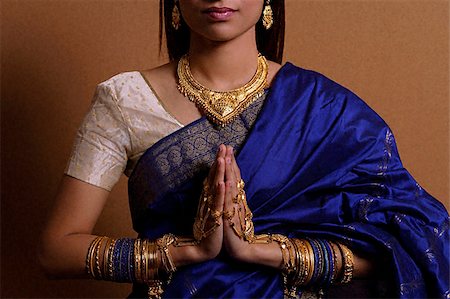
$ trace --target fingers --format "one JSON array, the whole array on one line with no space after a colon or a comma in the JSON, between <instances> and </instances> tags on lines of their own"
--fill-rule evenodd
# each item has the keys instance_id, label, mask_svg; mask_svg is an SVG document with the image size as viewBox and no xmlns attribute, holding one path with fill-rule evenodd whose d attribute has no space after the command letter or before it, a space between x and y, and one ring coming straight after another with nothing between
<instances>
[{"instance_id":1,"label":"fingers","mask_svg":"<svg viewBox=\"0 0 450 299\"><path fill-rule=\"evenodd\" d=\"M217 188L221 182L223 185L225 178L226 167L225 164L225 159L221 157L219 157L216 162L216 164L215 175L212 183L213 183L214 188Z\"/></svg>"},{"instance_id":2,"label":"fingers","mask_svg":"<svg viewBox=\"0 0 450 299\"><path fill-rule=\"evenodd\" d=\"M239 182L241 179L241 175L240 170L236 161L234 154L234 149L230 146L226 146L226 154L225 158L227 162L228 160L226 159L229 159L231 163L229 163L228 162L227 167L231 168L232 172L228 175L232 175L234 177L233 179L237 182Z\"/></svg>"},{"instance_id":3,"label":"fingers","mask_svg":"<svg viewBox=\"0 0 450 299\"><path fill-rule=\"evenodd\" d=\"M225 180L227 184L227 185L230 189L231 194L234 198L237 194L237 184L240 179L240 173L234 158L233 149L231 146L227 146L226 149L226 154L225 159L226 163L225 176Z\"/></svg>"},{"instance_id":4,"label":"fingers","mask_svg":"<svg viewBox=\"0 0 450 299\"><path fill-rule=\"evenodd\" d=\"M241 178L239 168L235 159L232 147L221 144L217 153L215 161L210 171L208 178L208 184L216 195L216 199L214 205L218 211L223 211L223 205L228 206L231 210L233 207L233 199L236 198L238 192L237 187L237 183Z\"/></svg>"},{"instance_id":5,"label":"fingers","mask_svg":"<svg viewBox=\"0 0 450 299\"><path fill-rule=\"evenodd\" d=\"M241 178L240 168L239 168L235 158L234 151L232 147L230 147L231 151L231 158L233 169L237 183L238 182L242 179Z\"/></svg>"},{"instance_id":6,"label":"fingers","mask_svg":"<svg viewBox=\"0 0 450 299\"><path fill-rule=\"evenodd\" d=\"M215 186L214 185L216 174L218 157L219 158L221 157L224 158L226 152L226 148L225 145L221 144L216 154L215 160L212 165L208 175L208 182L211 187Z\"/></svg>"},{"instance_id":7,"label":"fingers","mask_svg":"<svg viewBox=\"0 0 450 299\"><path fill-rule=\"evenodd\" d=\"M219 148L215 164L216 164L214 177L212 182L214 187L215 198L213 206L216 211L222 212L223 210L226 189L224 179L225 181L225 173L226 169L225 160L226 147L224 145L220 145Z\"/></svg>"}]
</instances>

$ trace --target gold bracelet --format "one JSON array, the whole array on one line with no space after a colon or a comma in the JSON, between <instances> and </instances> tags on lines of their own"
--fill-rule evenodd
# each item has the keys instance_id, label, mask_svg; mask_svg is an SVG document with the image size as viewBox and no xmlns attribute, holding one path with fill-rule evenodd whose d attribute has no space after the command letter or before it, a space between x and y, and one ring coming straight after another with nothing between
<instances>
[{"instance_id":1,"label":"gold bracelet","mask_svg":"<svg viewBox=\"0 0 450 299\"><path fill-rule=\"evenodd\" d=\"M307 278L309 273L308 272L310 267L310 263L308 249L306 244L308 243L306 240L302 239L300 241L302 245L301 246L302 250L301 254L304 262L304 267L302 273L301 280L299 284L299 285L304 286L306 283Z\"/></svg>"},{"instance_id":2,"label":"gold bracelet","mask_svg":"<svg viewBox=\"0 0 450 299\"><path fill-rule=\"evenodd\" d=\"M102 275L104 279L108 279L109 277L108 272L109 274L108 267L108 263L110 251L111 248L110 248L112 241L112 239L110 238L106 238L105 247L104 245L103 252L103 273Z\"/></svg>"},{"instance_id":3,"label":"gold bracelet","mask_svg":"<svg viewBox=\"0 0 450 299\"><path fill-rule=\"evenodd\" d=\"M95 272L95 253L96 247L98 243L101 239L102 238L101 236L97 236L91 243L88 249L87 257L86 262L86 268L87 272L92 278L96 279Z\"/></svg>"},{"instance_id":4,"label":"gold bracelet","mask_svg":"<svg viewBox=\"0 0 450 299\"><path fill-rule=\"evenodd\" d=\"M114 280L114 249L117 241L116 239L112 239L108 253L109 253L108 264L108 271L110 280Z\"/></svg>"},{"instance_id":5,"label":"gold bracelet","mask_svg":"<svg viewBox=\"0 0 450 299\"><path fill-rule=\"evenodd\" d=\"M156 241L158 248L161 253L162 266L163 266L165 271L168 275L170 281L172 274L176 271L176 267L171 256L170 252L168 247L175 243L176 239L172 234L166 234L161 238Z\"/></svg>"},{"instance_id":6,"label":"gold bracelet","mask_svg":"<svg viewBox=\"0 0 450 299\"><path fill-rule=\"evenodd\" d=\"M290 263L290 252L289 247L291 246L290 241L287 237L282 235L277 234L275 235L271 235L270 238L276 242L277 242L281 250L282 256L282 264L283 262L282 271L287 274L293 271L293 270Z\"/></svg>"},{"instance_id":7,"label":"gold bracelet","mask_svg":"<svg viewBox=\"0 0 450 299\"><path fill-rule=\"evenodd\" d=\"M141 240L136 238L134 246L135 267L135 278L137 282L142 283L143 283L141 267Z\"/></svg>"},{"instance_id":8,"label":"gold bracelet","mask_svg":"<svg viewBox=\"0 0 450 299\"><path fill-rule=\"evenodd\" d=\"M145 281L148 285L150 281L151 281L156 279L157 275L157 256L156 245L148 240L145 240L146 246L146 250L145 254L146 258L146 272Z\"/></svg>"},{"instance_id":9,"label":"gold bracelet","mask_svg":"<svg viewBox=\"0 0 450 299\"><path fill-rule=\"evenodd\" d=\"M343 276L339 283L344 284L349 283L351 280L353 276L354 267L353 254L351 250L346 246L340 243L336 243L339 248L341 252L344 267Z\"/></svg>"},{"instance_id":10,"label":"gold bracelet","mask_svg":"<svg viewBox=\"0 0 450 299\"><path fill-rule=\"evenodd\" d=\"M143 246L142 248L143 262L143 266L144 272L143 276L144 280L144 283L148 283L149 281L149 258L150 250L147 238L142 241Z\"/></svg>"},{"instance_id":11,"label":"gold bracelet","mask_svg":"<svg viewBox=\"0 0 450 299\"><path fill-rule=\"evenodd\" d=\"M96 276L95 274L96 279L103 279L103 275L102 274L100 264L100 250L105 240L108 239L108 238L104 236L102 237L101 237L96 247L95 252L95 268L97 271Z\"/></svg>"},{"instance_id":12,"label":"gold bracelet","mask_svg":"<svg viewBox=\"0 0 450 299\"><path fill-rule=\"evenodd\" d=\"M200 201L197 209L197 213L193 227L193 233L194 239L198 242L212 234L220 224L220 220L223 213L215 210L211 207L213 200L213 195L211 194L207 179L205 179L203 183L203 189L200 197ZM212 221L212 227L206 228L208 224L210 217Z\"/></svg>"},{"instance_id":13,"label":"gold bracelet","mask_svg":"<svg viewBox=\"0 0 450 299\"><path fill-rule=\"evenodd\" d=\"M306 274L306 278L304 284L304 285L308 285L310 283L314 273L315 263L314 255L312 246L310 242L306 240L304 240L304 244L306 245L307 254L308 254L307 258L308 262L308 266Z\"/></svg>"},{"instance_id":14,"label":"gold bracelet","mask_svg":"<svg viewBox=\"0 0 450 299\"><path fill-rule=\"evenodd\" d=\"M299 240L297 239L291 239L294 246L293 247L295 255L295 270L290 278L288 282L289 288L288 297L292 298L296 298L298 290L300 274L301 270L303 267L303 262L301 256L299 245Z\"/></svg>"}]
</instances>

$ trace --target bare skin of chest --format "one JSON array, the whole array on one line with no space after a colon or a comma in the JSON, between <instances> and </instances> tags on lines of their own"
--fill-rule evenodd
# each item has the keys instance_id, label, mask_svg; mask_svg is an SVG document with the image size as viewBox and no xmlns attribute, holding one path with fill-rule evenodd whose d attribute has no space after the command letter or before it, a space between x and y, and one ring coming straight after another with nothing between
<instances>
[{"instance_id":1,"label":"bare skin of chest","mask_svg":"<svg viewBox=\"0 0 450 299\"><path fill-rule=\"evenodd\" d=\"M201 113L197 108L194 103L180 93L177 88L176 69L176 63L170 63L154 69L143 71L141 72L152 86L158 97L164 106L166 110L182 124L185 125L190 123L198 119L203 115Z\"/></svg>"}]
</instances>

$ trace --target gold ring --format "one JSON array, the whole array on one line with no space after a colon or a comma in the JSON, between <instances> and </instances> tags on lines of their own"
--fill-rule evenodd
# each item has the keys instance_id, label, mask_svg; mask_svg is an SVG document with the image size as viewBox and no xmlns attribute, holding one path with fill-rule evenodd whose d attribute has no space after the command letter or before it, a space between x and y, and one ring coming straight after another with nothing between
<instances>
[{"instance_id":1,"label":"gold ring","mask_svg":"<svg viewBox=\"0 0 450 299\"><path fill-rule=\"evenodd\" d=\"M224 218L228 220L232 220L235 214L235 209L234 207L232 211L225 211L223 212Z\"/></svg>"},{"instance_id":2,"label":"gold ring","mask_svg":"<svg viewBox=\"0 0 450 299\"><path fill-rule=\"evenodd\" d=\"M212 210L211 213L212 218L215 220L216 220L222 216L222 212L221 212L217 210Z\"/></svg>"},{"instance_id":3,"label":"gold ring","mask_svg":"<svg viewBox=\"0 0 450 299\"><path fill-rule=\"evenodd\" d=\"M243 189L245 185L244 181L243 181L241 178L237 184L237 188L239 189Z\"/></svg>"}]
</instances>

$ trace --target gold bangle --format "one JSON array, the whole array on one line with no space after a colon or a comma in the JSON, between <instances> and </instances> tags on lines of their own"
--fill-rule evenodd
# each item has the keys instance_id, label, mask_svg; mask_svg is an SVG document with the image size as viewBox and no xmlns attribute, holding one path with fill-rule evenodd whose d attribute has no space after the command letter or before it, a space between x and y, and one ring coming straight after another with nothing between
<instances>
[{"instance_id":1,"label":"gold bangle","mask_svg":"<svg viewBox=\"0 0 450 299\"><path fill-rule=\"evenodd\" d=\"M152 280L155 278L156 274L155 263L156 265L156 260L155 245L147 240L145 240L146 246L145 254L146 258L146 262L145 281L147 284Z\"/></svg>"},{"instance_id":2,"label":"gold bangle","mask_svg":"<svg viewBox=\"0 0 450 299\"><path fill-rule=\"evenodd\" d=\"M280 234L274 234L268 236L269 243L273 241L277 243L278 243L279 246L282 254L282 271L286 273L286 274L293 271L290 261L290 252L291 242L288 237L285 236Z\"/></svg>"},{"instance_id":3,"label":"gold bangle","mask_svg":"<svg viewBox=\"0 0 450 299\"><path fill-rule=\"evenodd\" d=\"M135 278L137 282L141 283L143 282L142 278L141 263L141 248L140 250L141 245L141 241L140 239L136 239L135 242L134 250L135 264Z\"/></svg>"},{"instance_id":4,"label":"gold bangle","mask_svg":"<svg viewBox=\"0 0 450 299\"><path fill-rule=\"evenodd\" d=\"M110 247L112 240L111 238L106 238L105 247L104 245L103 252L103 263L102 267L103 271L102 275L104 279L108 279L109 277L108 272L109 274L108 267L108 263L109 257Z\"/></svg>"},{"instance_id":5,"label":"gold bangle","mask_svg":"<svg viewBox=\"0 0 450 299\"><path fill-rule=\"evenodd\" d=\"M116 239L112 239L112 241L110 245L108 262L108 268L109 278L112 280L114 280L114 249L117 241Z\"/></svg>"},{"instance_id":6,"label":"gold bangle","mask_svg":"<svg viewBox=\"0 0 450 299\"><path fill-rule=\"evenodd\" d=\"M296 263L295 272L293 273L292 280L292 286L297 286L298 284L298 279L300 275L300 272L302 268L303 262L301 258L300 250L299 245L298 239L292 239L294 246L295 257Z\"/></svg>"},{"instance_id":7,"label":"gold bangle","mask_svg":"<svg viewBox=\"0 0 450 299\"><path fill-rule=\"evenodd\" d=\"M149 260L149 250L148 241L149 240L145 239L141 242L143 242L142 255L143 253L143 266L144 272L143 276L145 284L146 283L148 283L149 279L149 264L148 266Z\"/></svg>"},{"instance_id":8,"label":"gold bangle","mask_svg":"<svg viewBox=\"0 0 450 299\"><path fill-rule=\"evenodd\" d=\"M108 238L104 236L102 237L101 237L97 245L96 244L95 255L95 268L97 271L96 276L95 274L96 279L103 279L103 276L101 271L100 262L100 250L102 246L105 239L107 239Z\"/></svg>"},{"instance_id":9,"label":"gold bangle","mask_svg":"<svg viewBox=\"0 0 450 299\"><path fill-rule=\"evenodd\" d=\"M299 283L301 286L305 285L306 280L308 275L308 271L310 266L310 263L308 253L308 249L306 245L306 240L302 239L298 241L302 242L301 243L301 247L302 251L301 254L303 262L303 266L304 264L302 271L301 279Z\"/></svg>"},{"instance_id":10,"label":"gold bangle","mask_svg":"<svg viewBox=\"0 0 450 299\"><path fill-rule=\"evenodd\" d=\"M96 279L95 272L95 253L96 247L98 243L101 239L102 238L101 236L97 236L91 243L88 249L86 264L86 268L87 272L92 278Z\"/></svg>"},{"instance_id":11,"label":"gold bangle","mask_svg":"<svg viewBox=\"0 0 450 299\"><path fill-rule=\"evenodd\" d=\"M314 272L315 262L313 250L312 246L310 242L306 240L304 240L304 244L306 245L306 248L308 256L308 264L307 275L305 279L304 285L308 285L310 282L313 276Z\"/></svg>"},{"instance_id":12,"label":"gold bangle","mask_svg":"<svg viewBox=\"0 0 450 299\"><path fill-rule=\"evenodd\" d=\"M300 250L299 245L300 247L299 240L297 239L290 239L292 240L293 248L295 255L295 270L289 278L288 281L288 285L289 287L288 292L288 296L293 298L297 296L297 292L299 285L298 281L299 283L300 272L303 266L303 262L301 257Z\"/></svg>"},{"instance_id":13,"label":"gold bangle","mask_svg":"<svg viewBox=\"0 0 450 299\"><path fill-rule=\"evenodd\" d=\"M353 254L351 250L346 246L340 243L336 243L341 251L343 261L344 269L343 276L339 283L344 284L349 283L351 280L353 276L354 267Z\"/></svg>"}]
</instances>

